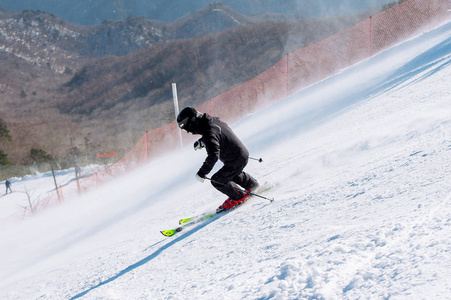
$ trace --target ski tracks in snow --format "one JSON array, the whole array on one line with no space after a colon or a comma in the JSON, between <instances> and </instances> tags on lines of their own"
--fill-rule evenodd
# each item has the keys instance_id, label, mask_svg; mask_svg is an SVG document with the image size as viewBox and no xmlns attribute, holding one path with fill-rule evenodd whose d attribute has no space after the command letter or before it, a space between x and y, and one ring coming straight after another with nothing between
<instances>
[{"instance_id":1,"label":"ski tracks in snow","mask_svg":"<svg viewBox=\"0 0 451 300\"><path fill-rule=\"evenodd\" d=\"M451 289L447 280L451 274L449 257L451 229L451 213L446 209L450 202L451 194L446 195L446 178L437 181L432 185L428 176L433 176L435 166L440 165L449 154L449 149L444 148L435 150L434 155L406 155L394 164L376 167L373 174L361 174L360 178L340 184L332 191L326 190L321 194L312 194L304 199L283 210L283 218L291 218L287 210L292 209L292 216L297 214L300 221L289 226L280 226L279 231L310 228L310 232L305 230L304 240L286 242L290 239L281 232L275 235L285 236L277 248L285 248L285 257L267 281L257 289L251 289L247 296L258 295L258 299L353 299L361 297L367 298L412 297L420 295L425 298L429 297L425 284L429 281L434 283L444 296ZM389 182L397 182L401 172L412 175L402 185ZM424 189L421 193L428 197L418 199L416 189ZM423 163L431 166L425 177L418 170L427 171ZM333 220L321 219L335 214L340 218ZM381 185L386 187L385 194L381 193ZM444 187L440 192L434 189L438 186ZM422 278L416 282L412 282L412 278ZM430 236L430 231L435 231L436 235ZM443 168L451 168L448 162ZM309 238L321 236L320 240ZM295 209L303 205L304 209Z\"/></svg>"},{"instance_id":2,"label":"ski tracks in snow","mask_svg":"<svg viewBox=\"0 0 451 300\"><path fill-rule=\"evenodd\" d=\"M285 205L290 206L279 217L289 219L296 215L302 222L292 225L302 231L302 227L309 228L310 232L296 233L304 238L298 241L291 241L281 232L288 227L281 226L278 234L286 239L279 242L285 249L285 257L265 283L257 288L250 289L247 296L258 295L257 299L343 299L370 298L431 298L431 288L434 297L447 297L450 290L451 262L449 258L451 229L451 213L449 209L451 195L450 182L451 127L450 110L440 110L446 100L437 101L432 94L423 93L410 94L412 100L404 96L409 93L407 84L401 98L395 91L382 99L373 99L373 104L368 104L355 108L346 119L349 123L360 124L358 129L341 124L348 133L340 133L340 124L334 123L334 130L343 145L327 151L333 137L323 134L330 131L327 126L315 132L317 142L321 133L324 141L317 145L285 147L298 151L289 159L296 160L301 167L288 169L283 189L287 189ZM440 90L446 82L450 68L444 77L427 78ZM300 162L305 155L304 149L309 150L315 149L316 156L310 152L308 163ZM391 125L392 132L378 130L386 121ZM382 118L376 119L371 116L379 110L386 110L386 114L376 114ZM308 176L319 175L325 182L316 182ZM298 182L289 182L289 177L294 174ZM314 169L314 164L323 166L323 170ZM354 136L347 145L346 135ZM360 131L365 138L359 141ZM337 217L325 220L324 216ZM294 195L306 195L304 199ZM310 140L307 136L302 143ZM418 82L414 76L412 82ZM364 164L368 167L360 168Z\"/></svg>"}]
</instances>

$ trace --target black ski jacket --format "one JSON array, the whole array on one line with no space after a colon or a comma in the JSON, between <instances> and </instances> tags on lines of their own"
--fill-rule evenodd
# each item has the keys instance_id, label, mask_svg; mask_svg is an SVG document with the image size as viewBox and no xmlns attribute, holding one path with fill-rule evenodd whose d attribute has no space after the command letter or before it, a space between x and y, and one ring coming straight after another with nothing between
<instances>
[{"instance_id":1,"label":"black ski jacket","mask_svg":"<svg viewBox=\"0 0 451 300\"><path fill-rule=\"evenodd\" d=\"M222 161L225 165L244 160L247 162L249 152L227 124L223 122L217 117L212 117L205 113L199 121L198 126L198 132L202 135L201 139L205 145L206 150L208 155L198 172L199 176L204 177L211 171L218 160Z\"/></svg>"}]
</instances>

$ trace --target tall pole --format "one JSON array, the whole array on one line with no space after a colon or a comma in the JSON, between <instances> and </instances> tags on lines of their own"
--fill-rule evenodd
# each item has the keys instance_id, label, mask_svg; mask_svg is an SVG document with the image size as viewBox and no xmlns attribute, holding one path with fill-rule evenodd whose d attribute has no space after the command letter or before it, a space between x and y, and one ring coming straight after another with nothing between
<instances>
[{"instance_id":1,"label":"tall pole","mask_svg":"<svg viewBox=\"0 0 451 300\"><path fill-rule=\"evenodd\" d=\"M179 113L179 109L178 100L176 83L172 83L172 89L174 106L175 118L176 119ZM180 128L179 129L177 125L177 129L180 143L181 148L183 148L183 144L182 135Z\"/></svg>"},{"instance_id":2,"label":"tall pole","mask_svg":"<svg viewBox=\"0 0 451 300\"><path fill-rule=\"evenodd\" d=\"M373 54L373 20L371 15L369 19L370 27L370 55L372 58Z\"/></svg>"}]
</instances>

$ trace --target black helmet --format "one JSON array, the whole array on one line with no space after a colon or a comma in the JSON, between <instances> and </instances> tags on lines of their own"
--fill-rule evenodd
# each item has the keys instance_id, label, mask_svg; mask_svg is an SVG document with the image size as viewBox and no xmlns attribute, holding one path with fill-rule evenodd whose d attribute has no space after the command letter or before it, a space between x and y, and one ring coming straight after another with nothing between
<instances>
[{"instance_id":1,"label":"black helmet","mask_svg":"<svg viewBox=\"0 0 451 300\"><path fill-rule=\"evenodd\" d=\"M178 125L180 128L185 130L188 132L196 133L198 129L198 121L202 116L202 114L200 113L192 107L186 107L181 111L177 117L177 121Z\"/></svg>"}]
</instances>

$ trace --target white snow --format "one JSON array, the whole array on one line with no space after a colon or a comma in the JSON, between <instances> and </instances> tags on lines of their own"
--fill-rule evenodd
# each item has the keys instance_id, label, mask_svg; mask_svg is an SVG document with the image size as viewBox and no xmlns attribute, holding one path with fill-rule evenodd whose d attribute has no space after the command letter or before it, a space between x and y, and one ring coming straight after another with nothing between
<instances>
[{"instance_id":1,"label":"white snow","mask_svg":"<svg viewBox=\"0 0 451 300\"><path fill-rule=\"evenodd\" d=\"M263 157L264 163L250 161L246 170L261 182L269 182L275 186L265 195L276 199L273 203L254 197L238 209L185 230L171 238L164 238L158 231L175 227L179 219L215 209L225 198L209 184L196 182L194 175L205 157L205 152L193 151L191 146L153 162L134 172L25 220L0 225L0 299L338 299L451 299L451 23L448 23L397 46L306 89L294 96L246 118L233 126L254 157ZM52 189L52 179L32 178L13 181L13 189L38 185ZM7 204L22 205L22 193L15 193L0 198L1 207Z\"/></svg>"}]
</instances>

